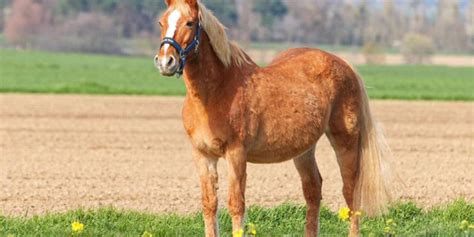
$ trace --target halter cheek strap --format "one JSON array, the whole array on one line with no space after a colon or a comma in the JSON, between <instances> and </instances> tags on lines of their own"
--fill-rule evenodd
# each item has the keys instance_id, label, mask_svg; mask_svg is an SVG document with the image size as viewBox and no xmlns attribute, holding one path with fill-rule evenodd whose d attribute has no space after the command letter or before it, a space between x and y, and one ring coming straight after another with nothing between
<instances>
[{"instance_id":1,"label":"halter cheek strap","mask_svg":"<svg viewBox=\"0 0 474 237\"><path fill-rule=\"evenodd\" d=\"M199 47L200 42L201 30L201 23L198 23L197 28L197 30L192 42L185 48L183 49L181 46L174 38L166 37L161 41L160 47L161 49L164 45L168 44L172 46L178 51L179 55L179 66L177 72L178 76L182 75L186 64L187 57L191 52L193 49L196 53L197 52Z\"/></svg>"}]
</instances>

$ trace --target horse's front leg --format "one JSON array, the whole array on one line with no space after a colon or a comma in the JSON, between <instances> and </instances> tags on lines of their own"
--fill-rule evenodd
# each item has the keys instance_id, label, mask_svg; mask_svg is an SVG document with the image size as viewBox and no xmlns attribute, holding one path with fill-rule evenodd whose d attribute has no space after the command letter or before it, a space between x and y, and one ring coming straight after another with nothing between
<instances>
[{"instance_id":1,"label":"horse's front leg","mask_svg":"<svg viewBox=\"0 0 474 237\"><path fill-rule=\"evenodd\" d=\"M246 175L246 152L242 146L232 148L228 148L226 154L226 158L228 165L229 192L228 197L228 206L232 219L233 234L234 232L243 230L245 211L245 197Z\"/></svg>"},{"instance_id":2,"label":"horse's front leg","mask_svg":"<svg viewBox=\"0 0 474 237\"><path fill-rule=\"evenodd\" d=\"M205 233L207 237L213 237L219 235L218 223L217 217L218 201L217 197L218 181L217 164L218 158L213 158L207 157L200 152L196 150L193 153L194 160L198 170L200 179L200 184L202 192L202 200L203 214L205 225Z\"/></svg>"}]
</instances>

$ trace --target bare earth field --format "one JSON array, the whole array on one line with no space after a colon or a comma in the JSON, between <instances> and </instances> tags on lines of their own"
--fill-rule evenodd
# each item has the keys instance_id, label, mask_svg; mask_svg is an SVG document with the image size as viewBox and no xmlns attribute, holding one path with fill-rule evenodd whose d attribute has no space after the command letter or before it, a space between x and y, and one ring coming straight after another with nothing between
<instances>
[{"instance_id":1,"label":"bare earth field","mask_svg":"<svg viewBox=\"0 0 474 237\"><path fill-rule=\"evenodd\" d=\"M189 212L198 211L200 207L200 192L197 175L190 154L190 145L182 129L180 113L183 98L143 97L117 97L2 94L0 98L0 211L6 215L28 215L62 211L83 207L113 206L121 208L152 212ZM377 117L384 125L400 179L396 193L404 200L411 200L426 206L441 204L463 196L470 201L474 201L474 112L474 102L426 102L374 101L372 105ZM287 201L304 203L298 176L292 162L272 165L249 165L248 176L247 203L271 206ZM324 180L323 187L324 202L334 209L344 206L341 191L342 185L334 154L327 141L324 137L318 145L317 158ZM224 207L227 189L225 159L219 164L220 178L220 204Z\"/></svg>"}]
</instances>

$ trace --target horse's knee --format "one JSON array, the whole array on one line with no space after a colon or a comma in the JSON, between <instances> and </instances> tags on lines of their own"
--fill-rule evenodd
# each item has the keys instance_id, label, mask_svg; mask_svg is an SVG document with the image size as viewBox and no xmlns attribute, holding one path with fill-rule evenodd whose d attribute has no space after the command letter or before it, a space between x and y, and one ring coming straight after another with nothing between
<instances>
[{"instance_id":1,"label":"horse's knee","mask_svg":"<svg viewBox=\"0 0 474 237\"><path fill-rule=\"evenodd\" d=\"M203 214L207 217L212 217L216 215L218 203L217 192L217 175L209 174L204 177L203 176L201 180L202 192L202 200L201 198L203 209Z\"/></svg>"},{"instance_id":2,"label":"horse's knee","mask_svg":"<svg viewBox=\"0 0 474 237\"><path fill-rule=\"evenodd\" d=\"M243 198L238 198L234 196L230 196L232 197L229 197L228 204L229 214L230 212L231 216L239 216L244 214L245 212L245 200L244 202Z\"/></svg>"},{"instance_id":3,"label":"horse's knee","mask_svg":"<svg viewBox=\"0 0 474 237\"><path fill-rule=\"evenodd\" d=\"M204 194L203 192L202 199L203 213L206 217L210 217L215 216L215 215L217 212L218 200L216 195L212 194Z\"/></svg>"}]
</instances>

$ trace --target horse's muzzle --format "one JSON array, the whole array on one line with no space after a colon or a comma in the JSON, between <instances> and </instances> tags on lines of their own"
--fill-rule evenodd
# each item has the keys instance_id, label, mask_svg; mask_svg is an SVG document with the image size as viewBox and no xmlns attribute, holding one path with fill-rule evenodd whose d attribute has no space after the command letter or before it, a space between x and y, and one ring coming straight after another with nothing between
<instances>
[{"instance_id":1,"label":"horse's muzzle","mask_svg":"<svg viewBox=\"0 0 474 237\"><path fill-rule=\"evenodd\" d=\"M155 65L160 71L160 73L164 76L171 76L175 75L179 67L179 63L175 56L171 55L169 56L165 56L161 58L159 56L155 56L154 63L155 61Z\"/></svg>"}]
</instances>

